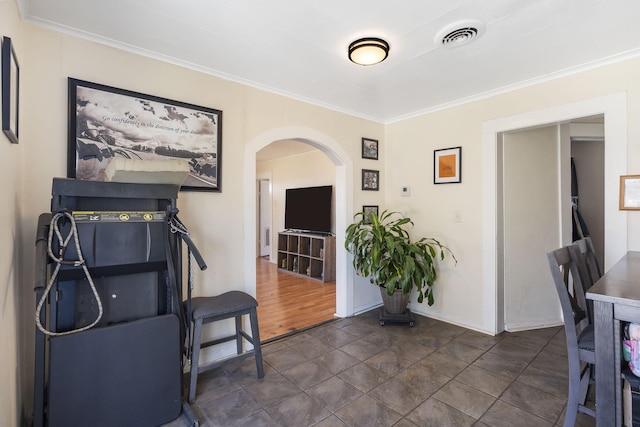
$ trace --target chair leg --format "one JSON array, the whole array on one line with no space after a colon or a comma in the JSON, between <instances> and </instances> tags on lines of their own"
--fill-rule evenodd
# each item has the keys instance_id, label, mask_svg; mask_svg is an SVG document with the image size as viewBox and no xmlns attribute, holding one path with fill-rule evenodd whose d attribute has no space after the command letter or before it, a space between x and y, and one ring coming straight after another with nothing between
<instances>
[{"instance_id":1,"label":"chair leg","mask_svg":"<svg viewBox=\"0 0 640 427\"><path fill-rule=\"evenodd\" d=\"M192 348L191 352L192 354L190 372L189 390L189 394L188 399L190 403L194 403L195 399L198 372L199 358L202 335L202 319L195 321L193 335Z\"/></svg>"},{"instance_id":2,"label":"chair leg","mask_svg":"<svg viewBox=\"0 0 640 427\"><path fill-rule=\"evenodd\" d=\"M579 368L574 370L577 372L571 372L572 368L570 365L569 386L569 391L565 414L564 427L574 427L580 402L580 373Z\"/></svg>"},{"instance_id":3,"label":"chair leg","mask_svg":"<svg viewBox=\"0 0 640 427\"><path fill-rule=\"evenodd\" d=\"M242 315L237 315L239 316L235 316L235 328L236 336L237 354L239 355L243 353L243 338L241 334L242 328Z\"/></svg>"},{"instance_id":4,"label":"chair leg","mask_svg":"<svg viewBox=\"0 0 640 427\"><path fill-rule=\"evenodd\" d=\"M571 393L570 391L569 396L567 403L564 421L564 427L574 427L577 416L579 404L578 401L578 397L576 393Z\"/></svg>"},{"instance_id":5,"label":"chair leg","mask_svg":"<svg viewBox=\"0 0 640 427\"><path fill-rule=\"evenodd\" d=\"M258 374L258 378L263 378L264 376L263 362L261 348L259 331L257 313L256 307L250 310L250 320L252 332L252 338L256 363L257 370Z\"/></svg>"}]
</instances>

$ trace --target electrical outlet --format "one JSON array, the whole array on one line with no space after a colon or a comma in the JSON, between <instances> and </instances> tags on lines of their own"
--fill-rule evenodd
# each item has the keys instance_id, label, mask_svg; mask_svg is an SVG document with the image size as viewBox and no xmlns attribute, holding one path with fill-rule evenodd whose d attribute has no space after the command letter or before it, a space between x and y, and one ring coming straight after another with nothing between
<instances>
[{"instance_id":1,"label":"electrical outlet","mask_svg":"<svg viewBox=\"0 0 640 427\"><path fill-rule=\"evenodd\" d=\"M409 186L402 186L401 189L401 195L402 197L406 197L410 196L411 192L411 190Z\"/></svg>"}]
</instances>

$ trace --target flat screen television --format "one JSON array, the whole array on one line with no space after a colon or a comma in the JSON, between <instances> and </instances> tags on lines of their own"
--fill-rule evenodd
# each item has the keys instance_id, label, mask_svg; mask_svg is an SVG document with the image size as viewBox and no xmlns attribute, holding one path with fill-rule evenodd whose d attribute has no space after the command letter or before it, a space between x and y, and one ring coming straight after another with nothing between
<instances>
[{"instance_id":1,"label":"flat screen television","mask_svg":"<svg viewBox=\"0 0 640 427\"><path fill-rule=\"evenodd\" d=\"M286 189L285 212L285 228L288 230L327 234L331 234L332 200L332 186L320 186L316 187L294 188Z\"/></svg>"}]
</instances>

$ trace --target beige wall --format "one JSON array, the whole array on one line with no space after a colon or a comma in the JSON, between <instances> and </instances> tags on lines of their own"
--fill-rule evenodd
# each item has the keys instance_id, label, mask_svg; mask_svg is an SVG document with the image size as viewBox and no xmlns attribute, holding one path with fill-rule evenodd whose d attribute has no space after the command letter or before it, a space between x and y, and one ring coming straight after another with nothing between
<instances>
[{"instance_id":1,"label":"beige wall","mask_svg":"<svg viewBox=\"0 0 640 427\"><path fill-rule=\"evenodd\" d=\"M487 256L483 251L483 180L487 171L483 169L482 129L485 122L515 116L622 92L626 94L627 103L628 173L640 173L640 122L636 119L640 113L640 81L635 76L640 70L640 58L629 60L513 91L501 95L387 125L386 143L387 147L385 194L386 204L409 214L416 223L415 235L430 235L444 238L459 259L457 267L443 266L436 292L436 304L432 307L413 305L414 310L474 328L489 330L494 326L483 320L483 258ZM462 146L462 184L433 185L433 149ZM640 249L640 215L628 214L628 249ZM401 197L399 189L403 185L411 185L412 197ZM460 212L461 222L454 222L454 212ZM617 180L617 176L605 178Z\"/></svg>"},{"instance_id":2,"label":"beige wall","mask_svg":"<svg viewBox=\"0 0 640 427\"><path fill-rule=\"evenodd\" d=\"M365 205L377 205L408 213L416 223L415 234L440 238L455 251L459 265L443 264L436 292L436 304L432 307L411 305L416 311L481 330L492 330L483 317L482 203L483 199L482 124L487 121L619 92L627 92L628 120L628 173L640 173L640 85L640 59L633 59L585 72L385 126L226 81L158 61L29 25L20 23L13 1L0 2L0 27L4 33L15 37L21 68L21 145L13 146L0 135L1 187L6 204L2 214L8 219L0 222L0 233L6 241L0 256L2 279L0 335L3 345L0 373L0 405L3 422L18 424L22 408L31 408L33 374L33 310L35 303L31 288L35 226L39 214L49 209L51 178L66 175L67 77L72 77L223 110L222 193L180 193L179 204L182 220L188 225L210 268L196 274L196 294L213 294L244 286L243 258L246 251L254 252L254 243L246 247L242 216L256 214L246 212L244 194L247 190L243 175L246 144L263 133L282 127L299 126L318 131L338 143L353 161L354 194L346 194L354 211ZM433 149L462 146L462 184L433 185ZM381 192L360 192L360 170L364 168L381 170ZM380 140L380 161L360 159L360 138L364 136ZM640 216L630 213L629 218L629 249L640 250ZM400 197L400 186L411 185L411 197ZM360 287L366 280L355 279L355 294L363 292ZM453 222L454 214L459 213L462 222Z\"/></svg>"},{"instance_id":3,"label":"beige wall","mask_svg":"<svg viewBox=\"0 0 640 427\"><path fill-rule=\"evenodd\" d=\"M33 324L27 325L19 321L21 303L24 292L31 292L31 286L25 286L23 280L21 244L24 232L21 227L22 207L21 175L20 166L22 153L26 143L21 134L22 128L19 128L20 144L11 144L4 133L0 133L0 193L3 199L0 215L0 234L2 242L0 250L0 342L2 346L0 353L0 424L10 426L19 425L22 388L19 360L21 360L20 349L24 342L22 338L27 330L31 329ZM11 37L20 67L24 56L24 45L21 26L16 6L13 1L0 2L0 36Z\"/></svg>"}]
</instances>

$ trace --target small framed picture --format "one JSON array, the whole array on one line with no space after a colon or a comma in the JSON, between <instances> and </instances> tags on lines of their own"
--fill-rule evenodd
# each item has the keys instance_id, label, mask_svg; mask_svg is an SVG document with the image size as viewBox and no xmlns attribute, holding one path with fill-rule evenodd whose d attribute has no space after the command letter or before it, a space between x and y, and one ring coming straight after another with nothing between
<instances>
[{"instance_id":1,"label":"small framed picture","mask_svg":"<svg viewBox=\"0 0 640 427\"><path fill-rule=\"evenodd\" d=\"M366 138L362 138L362 158L369 159L378 160L378 141L376 140Z\"/></svg>"},{"instance_id":2,"label":"small framed picture","mask_svg":"<svg viewBox=\"0 0 640 427\"><path fill-rule=\"evenodd\" d=\"M362 169L362 190L369 191L379 191L379 171L375 170Z\"/></svg>"},{"instance_id":3,"label":"small framed picture","mask_svg":"<svg viewBox=\"0 0 640 427\"><path fill-rule=\"evenodd\" d=\"M640 175L629 175L620 177L620 186L619 209L622 210L640 210Z\"/></svg>"},{"instance_id":4,"label":"small framed picture","mask_svg":"<svg viewBox=\"0 0 640 427\"><path fill-rule=\"evenodd\" d=\"M371 224L371 220L370 219L371 215L375 215L377 217L379 213L379 207L376 205L366 205L362 207L362 211L364 214L364 219L366 224Z\"/></svg>"},{"instance_id":5,"label":"small framed picture","mask_svg":"<svg viewBox=\"0 0 640 427\"><path fill-rule=\"evenodd\" d=\"M2 40L1 53L1 72L2 80L1 84L2 102L2 129L6 136L12 143L17 144L19 136L19 119L18 115L19 107L19 67L17 59L12 43L11 38L4 36Z\"/></svg>"},{"instance_id":6,"label":"small framed picture","mask_svg":"<svg viewBox=\"0 0 640 427\"><path fill-rule=\"evenodd\" d=\"M434 150L434 184L457 183L461 183L461 147L455 147L451 148Z\"/></svg>"}]
</instances>

